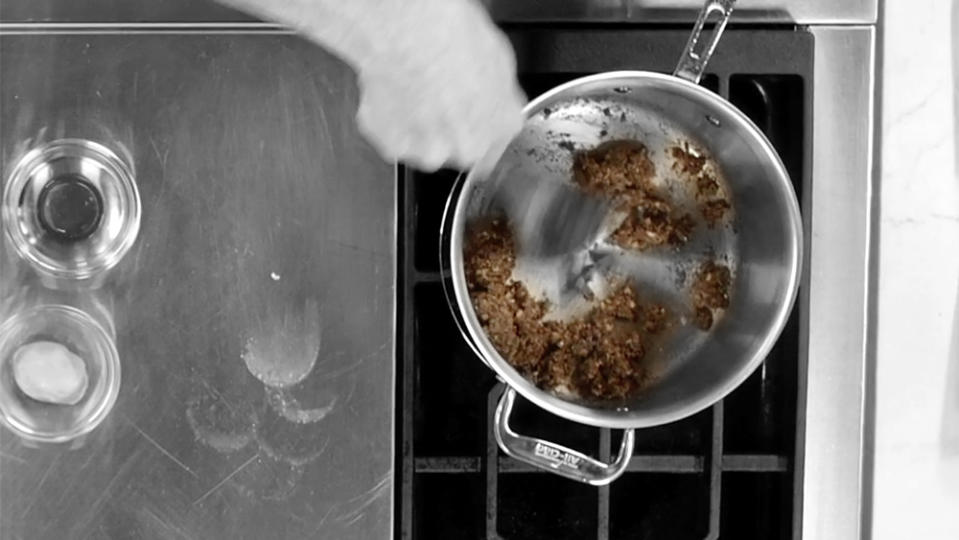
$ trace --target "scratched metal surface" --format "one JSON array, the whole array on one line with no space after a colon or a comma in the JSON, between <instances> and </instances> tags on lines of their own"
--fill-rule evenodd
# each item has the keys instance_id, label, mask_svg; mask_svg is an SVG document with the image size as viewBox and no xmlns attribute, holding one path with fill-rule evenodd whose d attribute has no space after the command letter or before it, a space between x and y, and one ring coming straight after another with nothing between
<instances>
[{"instance_id":1,"label":"scratched metal surface","mask_svg":"<svg viewBox=\"0 0 959 540\"><path fill-rule=\"evenodd\" d=\"M8 172L24 141L65 136L91 137L130 150L143 202L143 222L138 242L96 296L115 322L123 373L119 400L105 423L74 447L29 447L5 429L0 436L0 538L385 538L391 536L392 484L395 182L393 166L383 163L357 135L353 121L357 98L352 72L322 51L290 35L176 34L143 33L103 35L3 35L0 39L0 140L3 171ZM6 253L0 268L4 309L17 309L12 299L34 282Z\"/></svg>"}]
</instances>

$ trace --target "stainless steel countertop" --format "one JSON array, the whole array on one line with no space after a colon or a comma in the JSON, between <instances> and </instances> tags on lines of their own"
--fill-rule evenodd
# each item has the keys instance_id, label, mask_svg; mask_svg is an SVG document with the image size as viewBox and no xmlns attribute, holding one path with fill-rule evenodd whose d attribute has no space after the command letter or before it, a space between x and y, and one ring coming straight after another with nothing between
<instances>
[{"instance_id":1,"label":"stainless steel countertop","mask_svg":"<svg viewBox=\"0 0 959 540\"><path fill-rule=\"evenodd\" d=\"M4 0L0 9L0 21L12 23L39 21L63 23L164 23L206 22L232 23L253 21L249 16L223 7L210 0L77 0L70 2L59 0ZM692 22L703 4L703 0L482 0L498 22L566 21L627 22ZM801 24L876 24L878 0L740 0L733 15L733 22L793 22Z\"/></svg>"},{"instance_id":2,"label":"stainless steel countertop","mask_svg":"<svg viewBox=\"0 0 959 540\"><path fill-rule=\"evenodd\" d=\"M293 36L270 33L136 33L19 35L14 32L0 36L0 150L6 174L29 138L90 137L130 150L143 203L141 236L97 298L112 313L123 370L119 400L107 420L76 447L27 447L8 431L0 430L0 538L383 538L391 536L393 503L394 315L396 193L394 167L381 161L357 134L353 118L358 98L352 72L325 52ZM264 368L304 375L316 361L305 380L280 392L260 382ZM7 259L0 263L0 283L7 296L30 279Z\"/></svg>"}]
</instances>

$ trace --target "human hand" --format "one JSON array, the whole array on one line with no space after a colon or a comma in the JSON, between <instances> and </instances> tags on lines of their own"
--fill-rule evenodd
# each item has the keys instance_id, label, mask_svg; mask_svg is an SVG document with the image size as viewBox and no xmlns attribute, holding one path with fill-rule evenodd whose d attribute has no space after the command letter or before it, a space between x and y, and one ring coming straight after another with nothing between
<instances>
[{"instance_id":1,"label":"human hand","mask_svg":"<svg viewBox=\"0 0 959 540\"><path fill-rule=\"evenodd\" d=\"M308 38L328 48L353 67L358 75L361 97L357 118L360 131L385 159L402 161L429 172L445 165L466 169L472 167L484 154L502 147L522 128L525 99L516 79L515 57L507 38L500 32L478 0L218 0L293 27Z\"/></svg>"},{"instance_id":2,"label":"human hand","mask_svg":"<svg viewBox=\"0 0 959 540\"><path fill-rule=\"evenodd\" d=\"M385 159L403 161L427 172L445 165L467 170L494 147L504 146L521 129L526 98L517 82L515 60L511 44L490 20L485 10L474 1L419 0L406 4L420 4L422 9L405 12L406 24L382 33L382 43L389 46L354 65L358 70L361 98L357 118L360 131Z\"/></svg>"}]
</instances>

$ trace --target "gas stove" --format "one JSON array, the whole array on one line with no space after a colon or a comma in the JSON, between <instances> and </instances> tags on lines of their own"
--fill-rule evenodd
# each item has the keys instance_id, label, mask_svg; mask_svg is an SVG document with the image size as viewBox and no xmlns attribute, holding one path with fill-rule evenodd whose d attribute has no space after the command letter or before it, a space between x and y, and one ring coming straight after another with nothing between
<instances>
[{"instance_id":1,"label":"gas stove","mask_svg":"<svg viewBox=\"0 0 959 540\"><path fill-rule=\"evenodd\" d=\"M400 467L402 472L400 536L404 538L716 538L766 539L796 536L802 449L797 447L797 404L804 354L798 337L803 308L797 307L775 348L758 372L723 402L686 420L637 432L637 447L625 475L610 486L596 488L557 478L504 456L493 439L491 419L503 387L461 338L442 292L438 227L446 200L457 174L451 170L429 175L405 169L400 179L401 271L398 371L403 376L397 417L402 419ZM702 84L736 104L763 130L781 156L800 195L809 181L808 161L813 73L813 37L807 31L777 30L727 32ZM508 31L518 55L520 82L531 97L571 79L596 72L623 69L669 70L674 53L684 45L686 34L678 30L590 29L528 29L520 27ZM527 432L589 452L606 460L618 443L618 432L569 423L527 403L515 421Z\"/></svg>"},{"instance_id":2,"label":"gas stove","mask_svg":"<svg viewBox=\"0 0 959 540\"><path fill-rule=\"evenodd\" d=\"M397 535L403 538L481 537L490 538L859 538L862 516L868 513L868 453L863 442L868 433L869 301L874 265L870 252L873 29L869 26L777 25L773 16L762 27L738 25L725 33L702 84L737 105L760 127L778 151L791 176L803 210L807 257L799 301L773 352L748 381L712 409L671 425L637 431L637 446L625 475L608 487L593 488L556 478L508 458L498 449L491 430L493 412L503 387L460 337L442 292L437 226L456 171L425 174L405 169L400 176L400 266L397 369L402 378L397 408L400 474ZM517 53L521 82L530 97L582 75L611 70L638 69L668 72L687 35L664 25L633 27L602 23L630 21L632 11L592 9L535 11L533 2L495 3ZM618 443L616 432L571 424L525 403L519 430L607 458ZM661 22L681 12L649 10ZM816 7L802 2L798 10Z\"/></svg>"}]
</instances>

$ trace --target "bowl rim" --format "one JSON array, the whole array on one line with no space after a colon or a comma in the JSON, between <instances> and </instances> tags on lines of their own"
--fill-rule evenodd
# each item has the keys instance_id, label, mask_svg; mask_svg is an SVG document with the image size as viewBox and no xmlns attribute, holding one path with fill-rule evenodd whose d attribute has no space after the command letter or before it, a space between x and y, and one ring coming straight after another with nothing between
<instances>
[{"instance_id":1,"label":"bowl rim","mask_svg":"<svg viewBox=\"0 0 959 540\"><path fill-rule=\"evenodd\" d=\"M107 352L98 362L101 372L99 384L105 387L104 395L96 405L68 429L48 432L38 431L28 426L20 419L13 415L0 403L0 423L22 438L35 442L50 443L61 443L75 439L90 432L102 423L111 411L118 397L121 378L121 364L114 340L103 326L85 311L69 305L61 304L40 304L15 313L0 324L0 342L14 328L30 317L45 312L54 312L66 317L83 326L91 334L91 339L100 342ZM0 363L5 364L13 357L0 358Z\"/></svg>"}]
</instances>

